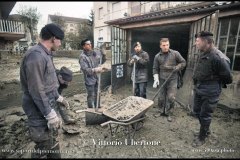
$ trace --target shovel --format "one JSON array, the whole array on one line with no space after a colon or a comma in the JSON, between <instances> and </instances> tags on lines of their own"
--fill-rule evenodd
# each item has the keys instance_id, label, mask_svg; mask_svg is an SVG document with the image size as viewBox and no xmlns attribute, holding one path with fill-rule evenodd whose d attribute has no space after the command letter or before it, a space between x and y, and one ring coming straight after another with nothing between
<instances>
[{"instance_id":1,"label":"shovel","mask_svg":"<svg viewBox=\"0 0 240 160\"><path fill-rule=\"evenodd\" d=\"M158 90L154 96L153 96L152 100L154 101L157 96L163 87L164 85L165 87L165 85L172 75L174 71L173 70L167 78L162 85ZM165 102L164 109L163 113L160 114L163 116L168 116L166 113L166 99L167 101L166 96L165 94Z\"/></svg>"},{"instance_id":2,"label":"shovel","mask_svg":"<svg viewBox=\"0 0 240 160\"><path fill-rule=\"evenodd\" d=\"M132 79L133 83L133 87L132 85L133 89L132 87L133 96L135 96L135 76L136 72L135 74L136 70L136 62L134 60L133 69L133 81Z\"/></svg>"}]
</instances>

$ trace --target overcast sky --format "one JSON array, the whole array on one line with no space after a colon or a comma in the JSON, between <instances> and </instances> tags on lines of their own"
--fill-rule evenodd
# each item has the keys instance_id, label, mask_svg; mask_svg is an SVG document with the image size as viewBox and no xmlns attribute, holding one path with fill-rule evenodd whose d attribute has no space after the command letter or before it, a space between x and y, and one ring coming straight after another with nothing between
<instances>
[{"instance_id":1,"label":"overcast sky","mask_svg":"<svg viewBox=\"0 0 240 160\"><path fill-rule=\"evenodd\" d=\"M21 5L37 7L38 12L42 15L39 21L38 26L38 33L45 24L47 24L48 14L50 14L54 15L55 13L59 13L63 16L81 18L89 18L90 12L92 8L93 10L93 2L70 2L72 1L64 2L60 2L54 1L50 2L44 1L46 2L40 2L34 1L36 2L17 2L12 10L10 14L17 14L17 12L19 9Z\"/></svg>"}]
</instances>

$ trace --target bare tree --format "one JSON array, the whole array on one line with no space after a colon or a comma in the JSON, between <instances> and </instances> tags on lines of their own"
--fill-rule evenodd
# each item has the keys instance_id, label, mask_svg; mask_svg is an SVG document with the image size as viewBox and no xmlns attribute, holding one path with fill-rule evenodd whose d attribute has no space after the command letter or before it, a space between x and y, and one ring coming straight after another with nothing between
<instances>
[{"instance_id":1,"label":"bare tree","mask_svg":"<svg viewBox=\"0 0 240 160\"><path fill-rule=\"evenodd\" d=\"M91 10L89 18L89 25L93 27L94 27L94 12L95 11Z\"/></svg>"},{"instance_id":2,"label":"bare tree","mask_svg":"<svg viewBox=\"0 0 240 160\"><path fill-rule=\"evenodd\" d=\"M63 41L62 42L61 49L67 48L66 47L67 40L66 29L67 28L66 24L67 26L66 22L63 17L61 13L57 12L54 14L53 20L52 18L53 23L54 23L60 26L63 31L64 31L65 35L65 37Z\"/></svg>"},{"instance_id":3,"label":"bare tree","mask_svg":"<svg viewBox=\"0 0 240 160\"><path fill-rule=\"evenodd\" d=\"M39 20L41 16L41 14L37 11L37 7L35 8L36 7L20 6L20 10L17 11L20 16L21 14L21 20L29 30L30 31L31 39L32 42L30 43L34 43L36 39L35 40L34 31L37 31L37 25Z\"/></svg>"},{"instance_id":4,"label":"bare tree","mask_svg":"<svg viewBox=\"0 0 240 160\"><path fill-rule=\"evenodd\" d=\"M63 41L62 42L62 48L66 48L70 47L73 49L81 49L80 43L83 39L88 38L91 40L93 40L93 19L94 15L92 10L89 17L91 19L81 21L77 26L77 28L76 32L72 33L73 32L67 32L67 24L61 15L61 13L55 13L55 17L52 19L54 23L55 23L62 27L62 28L65 32L65 37Z\"/></svg>"},{"instance_id":5,"label":"bare tree","mask_svg":"<svg viewBox=\"0 0 240 160\"><path fill-rule=\"evenodd\" d=\"M66 28L66 22L63 17L61 13L58 12L54 14L55 18L54 16L54 23L60 26L62 30L64 30L65 32Z\"/></svg>"},{"instance_id":6,"label":"bare tree","mask_svg":"<svg viewBox=\"0 0 240 160\"><path fill-rule=\"evenodd\" d=\"M73 33L70 33L66 35L66 42L72 49L76 49L79 50L80 49L80 45L81 39L77 34Z\"/></svg>"},{"instance_id":7,"label":"bare tree","mask_svg":"<svg viewBox=\"0 0 240 160\"><path fill-rule=\"evenodd\" d=\"M90 36L93 42L94 45L93 31L94 33L94 12L95 11L91 10L89 18L91 19L89 19L89 23L88 26L89 24L91 31L90 29L89 36L89 38Z\"/></svg>"},{"instance_id":8,"label":"bare tree","mask_svg":"<svg viewBox=\"0 0 240 160\"><path fill-rule=\"evenodd\" d=\"M80 36L82 40L86 38L87 38L93 41L93 31L92 26L90 26L86 23L82 23L82 26L79 30L79 36Z\"/></svg>"}]
</instances>

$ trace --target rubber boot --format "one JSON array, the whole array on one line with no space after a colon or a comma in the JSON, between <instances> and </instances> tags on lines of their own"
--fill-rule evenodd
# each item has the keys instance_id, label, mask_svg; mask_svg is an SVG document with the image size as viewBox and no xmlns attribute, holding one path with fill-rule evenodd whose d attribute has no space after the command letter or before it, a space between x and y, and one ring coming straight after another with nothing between
<instances>
[{"instance_id":1,"label":"rubber boot","mask_svg":"<svg viewBox=\"0 0 240 160\"><path fill-rule=\"evenodd\" d=\"M195 138L196 137L200 135L200 131L195 131L194 134ZM207 138L211 133L210 129L209 128L207 131ZM201 126L202 123L201 122L201 119L198 115L197 117Z\"/></svg>"},{"instance_id":2,"label":"rubber boot","mask_svg":"<svg viewBox=\"0 0 240 160\"><path fill-rule=\"evenodd\" d=\"M200 135L200 132L198 131L194 131L194 137L196 137ZM211 134L210 128L207 132L207 136L208 138Z\"/></svg>"},{"instance_id":3,"label":"rubber boot","mask_svg":"<svg viewBox=\"0 0 240 160\"><path fill-rule=\"evenodd\" d=\"M203 125L201 125L200 129L200 133L198 137L195 139L193 143L193 147L197 147L202 146L205 142L206 137L207 139L207 133L209 130L209 126Z\"/></svg>"},{"instance_id":4,"label":"rubber boot","mask_svg":"<svg viewBox=\"0 0 240 160\"><path fill-rule=\"evenodd\" d=\"M48 153L47 158L50 159L61 159L60 147L59 142L59 137L60 139L58 129L49 129L50 136L49 143L49 149L50 153Z\"/></svg>"},{"instance_id":5,"label":"rubber boot","mask_svg":"<svg viewBox=\"0 0 240 160\"><path fill-rule=\"evenodd\" d=\"M175 103L173 102L170 103L169 101L169 105L167 106L169 106L167 110L168 112L172 109L174 109L175 105Z\"/></svg>"},{"instance_id":6,"label":"rubber boot","mask_svg":"<svg viewBox=\"0 0 240 160\"><path fill-rule=\"evenodd\" d=\"M95 104L94 100L88 100L87 104L88 102L88 108L95 108L96 104Z\"/></svg>"},{"instance_id":7,"label":"rubber boot","mask_svg":"<svg viewBox=\"0 0 240 160\"><path fill-rule=\"evenodd\" d=\"M69 115L67 115L67 112L65 106L60 105L59 108L59 112L64 122L64 124L67 124L65 125L70 124L75 124L76 122L76 120L72 118L71 119Z\"/></svg>"},{"instance_id":8,"label":"rubber boot","mask_svg":"<svg viewBox=\"0 0 240 160\"><path fill-rule=\"evenodd\" d=\"M168 122L172 122L172 119L170 115L168 115L167 120Z\"/></svg>"},{"instance_id":9,"label":"rubber boot","mask_svg":"<svg viewBox=\"0 0 240 160\"><path fill-rule=\"evenodd\" d=\"M61 159L61 156L59 143L52 148L51 149L52 152L49 153L47 157L49 159Z\"/></svg>"},{"instance_id":10,"label":"rubber boot","mask_svg":"<svg viewBox=\"0 0 240 160\"><path fill-rule=\"evenodd\" d=\"M165 102L162 100L158 98L158 109L161 110L164 106Z\"/></svg>"}]
</instances>

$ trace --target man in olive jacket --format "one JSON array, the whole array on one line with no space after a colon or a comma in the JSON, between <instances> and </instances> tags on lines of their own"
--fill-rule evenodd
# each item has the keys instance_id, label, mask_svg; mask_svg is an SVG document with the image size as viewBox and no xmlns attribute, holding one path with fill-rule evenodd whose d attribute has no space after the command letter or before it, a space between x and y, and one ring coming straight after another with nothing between
<instances>
[{"instance_id":1,"label":"man in olive jacket","mask_svg":"<svg viewBox=\"0 0 240 160\"><path fill-rule=\"evenodd\" d=\"M85 40L81 41L81 46L83 47L83 51L81 53L79 57L79 60L80 68L84 75L85 84L87 92L87 102L88 108L92 108L99 107L100 109L100 106L96 106L97 104L97 93L98 85L101 85L99 84L98 83L99 79L97 74L104 72L104 68L100 65L102 64L106 61L106 56L105 52L101 51L97 51L92 49L92 44L90 40L88 39L83 39Z\"/></svg>"},{"instance_id":2,"label":"man in olive jacket","mask_svg":"<svg viewBox=\"0 0 240 160\"><path fill-rule=\"evenodd\" d=\"M159 53L155 55L153 66L153 73L154 81L153 88L157 88L157 85L162 86L167 79L167 82L163 87L159 94L158 100L158 104L159 108L163 107L167 108L168 111L174 107L175 103L175 98L177 90L178 71L182 70L186 66L186 62L185 60L178 51L170 49L170 43L168 38L162 38L160 41L160 47L161 49ZM168 120L168 121L172 121L170 116L169 115Z\"/></svg>"}]
</instances>

